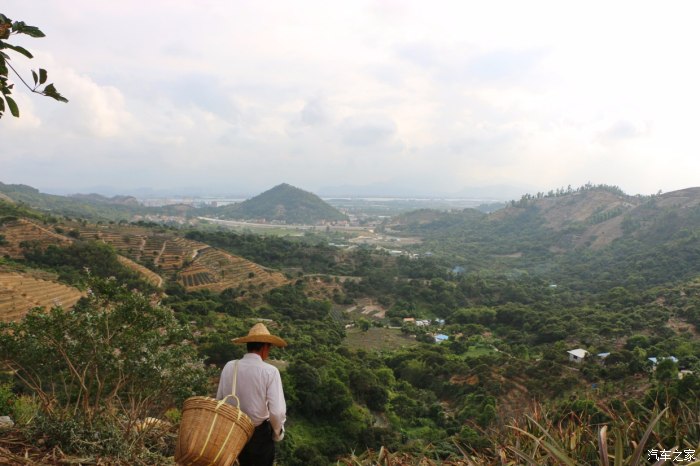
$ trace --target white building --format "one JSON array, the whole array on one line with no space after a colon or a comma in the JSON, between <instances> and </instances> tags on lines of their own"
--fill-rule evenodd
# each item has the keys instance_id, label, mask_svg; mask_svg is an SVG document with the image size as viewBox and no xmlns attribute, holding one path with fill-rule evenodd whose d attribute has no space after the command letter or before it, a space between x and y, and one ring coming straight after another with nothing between
<instances>
[{"instance_id":1,"label":"white building","mask_svg":"<svg viewBox=\"0 0 700 466\"><path fill-rule=\"evenodd\" d=\"M588 356L589 352L583 349L579 348L577 349L567 351L568 355L569 353L569 361L573 362L580 363L584 360L586 356Z\"/></svg>"}]
</instances>

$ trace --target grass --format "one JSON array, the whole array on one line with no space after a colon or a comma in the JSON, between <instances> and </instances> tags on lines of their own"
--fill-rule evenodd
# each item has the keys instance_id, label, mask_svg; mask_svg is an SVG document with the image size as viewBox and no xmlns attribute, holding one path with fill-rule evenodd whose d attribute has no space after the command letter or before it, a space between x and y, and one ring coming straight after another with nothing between
<instances>
[{"instance_id":1,"label":"grass","mask_svg":"<svg viewBox=\"0 0 700 466\"><path fill-rule=\"evenodd\" d=\"M419 344L414 338L404 335L400 329L395 329L371 327L365 332L358 328L353 328L347 329L344 344L352 349L378 350L380 351L389 350L389 351L405 347L416 346Z\"/></svg>"},{"instance_id":2,"label":"grass","mask_svg":"<svg viewBox=\"0 0 700 466\"><path fill-rule=\"evenodd\" d=\"M463 358L477 358L486 355L495 353L495 350L489 345L477 345L473 346L469 346L468 350L463 354Z\"/></svg>"}]
</instances>

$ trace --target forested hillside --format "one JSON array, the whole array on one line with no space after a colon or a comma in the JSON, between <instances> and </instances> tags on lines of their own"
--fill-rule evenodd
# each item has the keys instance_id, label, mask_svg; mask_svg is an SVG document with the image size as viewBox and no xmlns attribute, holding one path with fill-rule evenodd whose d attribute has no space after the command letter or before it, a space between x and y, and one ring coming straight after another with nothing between
<instances>
[{"instance_id":1,"label":"forested hillside","mask_svg":"<svg viewBox=\"0 0 700 466\"><path fill-rule=\"evenodd\" d=\"M293 224L314 224L325 221L329 222L348 219L345 215L331 206L314 194L284 183L277 186L241 203L217 208L215 214L222 218L275 221Z\"/></svg>"},{"instance_id":2,"label":"forested hillside","mask_svg":"<svg viewBox=\"0 0 700 466\"><path fill-rule=\"evenodd\" d=\"M561 190L554 193L523 196L521 200L512 202L510 206L486 216L478 216L472 211L441 213L429 222L412 222L400 221L386 225L387 230L400 234L424 236L422 250L451 258L451 263L468 271L489 269L530 273L554 283L565 283L573 288L599 292L615 286L631 287L640 290L647 287L692 278L700 272L700 249L696 237L700 220L700 189L696 188L653 196L642 197L625 195L618 188L606 186L586 186L575 190Z\"/></svg>"},{"instance_id":3,"label":"forested hillside","mask_svg":"<svg viewBox=\"0 0 700 466\"><path fill-rule=\"evenodd\" d=\"M646 457L647 448L700 450L700 333L700 291L697 249L700 220L696 189L645 198L629 197L608 186L528 196L496 213L419 211L389 221L383 228L396 234L419 235L425 240L398 255L370 246L335 247L317 237L288 239L235 233L221 229L183 230L138 224L96 225L76 220L41 216L4 218L3 225L33 224L44 237L68 241L20 241L21 228L6 231L5 249L22 253L5 255L0 265L7 273L52 273L56 281L91 290L72 310L33 311L26 319L0 326L0 357L21 376L28 369L35 379L6 376L0 390L0 410L17 420L12 443L0 443L3 454L38 458L59 453L117 464L169 464L183 398L191 394L213 394L214 384L206 385L206 365L217 366L208 374L214 382L221 366L244 351L230 341L261 319L290 343L286 349L272 351L273 362L281 368L289 416L286 438L279 446L280 465L371 464L547 464L599 464L602 448L629 464ZM155 377L146 354L138 352L146 342L158 359L163 386L144 383L143 398L133 399L136 392L118 387L104 402L79 374L96 370L110 384L115 374ZM165 281L160 289L121 264L117 252L160 275ZM167 421L155 431L138 434L130 427L148 415ZM78 349L100 347L98 368ZM120 323L132 319L148 338L128 333ZM51 335L68 331L71 347ZM238 260L252 263L239 275ZM138 400L138 410L119 412ZM53 366L37 364L50 354ZM103 330L120 328L117 339ZM68 362L86 364L72 371ZM572 362L572 352L587 356ZM209 279L224 286L205 286ZM601 242L603 233L616 237Z\"/></svg>"},{"instance_id":4,"label":"forested hillside","mask_svg":"<svg viewBox=\"0 0 700 466\"><path fill-rule=\"evenodd\" d=\"M134 212L142 212L146 210L131 202L120 202L124 199L111 199L100 196L87 196L71 197L45 194L30 186L22 185L5 184L0 182L0 192L14 201L23 203L36 209L55 212L59 214L97 220L106 218L115 219L123 219L130 218Z\"/></svg>"}]
</instances>

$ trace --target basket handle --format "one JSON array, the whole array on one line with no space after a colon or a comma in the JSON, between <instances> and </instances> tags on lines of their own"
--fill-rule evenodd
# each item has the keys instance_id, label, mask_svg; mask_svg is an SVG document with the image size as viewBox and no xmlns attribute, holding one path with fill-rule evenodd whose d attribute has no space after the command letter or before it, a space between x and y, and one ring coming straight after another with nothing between
<instances>
[{"instance_id":1,"label":"basket handle","mask_svg":"<svg viewBox=\"0 0 700 466\"><path fill-rule=\"evenodd\" d=\"M235 395L236 389L237 380L238 364L239 360L235 360L233 364L234 366L232 386L232 393L224 397L217 405L216 409L218 410L229 398L233 398L236 400L238 409L238 415L237 420L240 420L242 413L240 406L240 399Z\"/></svg>"}]
</instances>

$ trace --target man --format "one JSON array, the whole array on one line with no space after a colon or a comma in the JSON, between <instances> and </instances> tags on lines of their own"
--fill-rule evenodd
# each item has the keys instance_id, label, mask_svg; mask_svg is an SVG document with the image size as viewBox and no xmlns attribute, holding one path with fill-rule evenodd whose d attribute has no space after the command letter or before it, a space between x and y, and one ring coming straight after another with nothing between
<instances>
[{"instance_id":1,"label":"man","mask_svg":"<svg viewBox=\"0 0 700 466\"><path fill-rule=\"evenodd\" d=\"M252 437L240 453L238 460L241 466L272 466L274 462L275 447L274 442L280 441L284 436L284 425L286 418L286 407L279 369L265 362L272 346L283 347L288 344L281 338L271 334L263 323L257 323L250 330L247 336L234 339L234 343L247 343L247 353L238 363L235 392L240 401L240 409L250 417L255 427ZM217 393L217 399L222 399L233 392L234 361L229 361L222 371ZM235 406L235 401L230 398L228 402Z\"/></svg>"}]
</instances>

